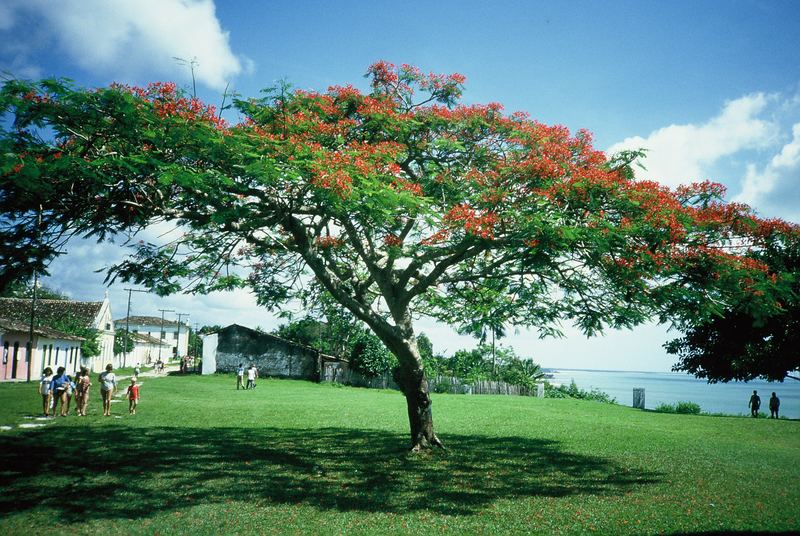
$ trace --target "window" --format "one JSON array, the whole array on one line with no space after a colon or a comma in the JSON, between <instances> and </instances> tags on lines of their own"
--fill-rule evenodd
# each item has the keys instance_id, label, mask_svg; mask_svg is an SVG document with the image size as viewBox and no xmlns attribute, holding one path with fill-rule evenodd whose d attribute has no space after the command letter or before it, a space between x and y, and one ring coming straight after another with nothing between
<instances>
[{"instance_id":1,"label":"window","mask_svg":"<svg viewBox=\"0 0 800 536\"><path fill-rule=\"evenodd\" d=\"M173 336L174 340L178 340L178 333L176 332L173 333L174 337Z\"/></svg>"},{"instance_id":2,"label":"window","mask_svg":"<svg viewBox=\"0 0 800 536\"><path fill-rule=\"evenodd\" d=\"M110 331L111 329L111 323L107 322L105 325L105 329L106 331Z\"/></svg>"},{"instance_id":3,"label":"window","mask_svg":"<svg viewBox=\"0 0 800 536\"><path fill-rule=\"evenodd\" d=\"M165 332L163 331L160 332L160 337L161 339L165 339Z\"/></svg>"}]
</instances>

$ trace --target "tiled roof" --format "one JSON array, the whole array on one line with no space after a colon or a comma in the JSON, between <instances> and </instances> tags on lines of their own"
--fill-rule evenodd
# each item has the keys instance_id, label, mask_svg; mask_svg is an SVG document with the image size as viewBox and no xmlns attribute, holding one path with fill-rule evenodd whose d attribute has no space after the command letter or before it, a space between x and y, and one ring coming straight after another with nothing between
<instances>
[{"instance_id":1,"label":"tiled roof","mask_svg":"<svg viewBox=\"0 0 800 536\"><path fill-rule=\"evenodd\" d=\"M145 325L150 326L162 326L162 319L160 317L146 316L130 316L127 320L131 326L141 326ZM163 324L166 327L177 327L179 322L165 318ZM118 329L123 328L126 324L126 318L121 318L119 319L115 319L114 322ZM188 324L181 322L181 327L188 328Z\"/></svg>"},{"instance_id":2,"label":"tiled roof","mask_svg":"<svg viewBox=\"0 0 800 536\"><path fill-rule=\"evenodd\" d=\"M34 327L34 335L47 338L54 339L82 341L86 339L77 336L71 335L44 327ZM3 318L0 318L0 331L13 332L29 333L30 329L29 325Z\"/></svg>"},{"instance_id":3,"label":"tiled roof","mask_svg":"<svg viewBox=\"0 0 800 536\"><path fill-rule=\"evenodd\" d=\"M36 300L35 323L39 326L45 327L54 322L60 321L66 317L75 319L83 326L93 328L93 324L104 302L85 302L66 300ZM31 300L16 298L0 298L0 318L4 318L15 322L28 323L30 319Z\"/></svg>"},{"instance_id":4,"label":"tiled roof","mask_svg":"<svg viewBox=\"0 0 800 536\"><path fill-rule=\"evenodd\" d=\"M160 345L165 346L171 346L171 343L169 341L163 340L144 334L134 333L130 333L131 337L140 343Z\"/></svg>"}]
</instances>

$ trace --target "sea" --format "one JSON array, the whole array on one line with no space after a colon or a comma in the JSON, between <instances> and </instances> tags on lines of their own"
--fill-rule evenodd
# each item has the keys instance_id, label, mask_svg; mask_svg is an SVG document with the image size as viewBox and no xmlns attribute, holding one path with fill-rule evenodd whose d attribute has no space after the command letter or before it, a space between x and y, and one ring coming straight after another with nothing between
<instances>
[{"instance_id":1,"label":"sea","mask_svg":"<svg viewBox=\"0 0 800 536\"><path fill-rule=\"evenodd\" d=\"M783 382L769 382L761 380L710 384L705 381L683 373L669 372L646 372L564 369L545 370L551 377L548 381L555 384L569 385L573 380L580 389L586 390L599 389L614 398L618 404L633 406L633 388L645 388L645 409L655 409L660 403L673 404L683 401L693 402L701 406L701 412L734 415L750 415L748 403L753 390L757 391L761 399L761 411L769 416L768 401L773 391L780 399L780 416L792 419L800 419L800 381L787 379Z\"/></svg>"}]
</instances>

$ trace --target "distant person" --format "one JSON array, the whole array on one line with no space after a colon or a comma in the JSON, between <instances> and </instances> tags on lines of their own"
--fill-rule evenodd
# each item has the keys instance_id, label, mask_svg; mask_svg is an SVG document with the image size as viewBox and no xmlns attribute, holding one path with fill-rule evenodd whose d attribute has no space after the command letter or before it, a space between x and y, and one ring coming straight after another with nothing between
<instances>
[{"instance_id":1,"label":"distant person","mask_svg":"<svg viewBox=\"0 0 800 536\"><path fill-rule=\"evenodd\" d=\"M116 377L113 371L113 365L108 364L104 372L100 374L99 379L101 387L101 392L103 407L103 416L111 416L111 401L115 390L117 386L116 381Z\"/></svg>"},{"instance_id":2,"label":"distant person","mask_svg":"<svg viewBox=\"0 0 800 536\"><path fill-rule=\"evenodd\" d=\"M237 375L237 383L236 388L237 390L246 388L245 387L243 382L244 374L244 366L241 362L238 366L236 373Z\"/></svg>"},{"instance_id":3,"label":"distant person","mask_svg":"<svg viewBox=\"0 0 800 536\"><path fill-rule=\"evenodd\" d=\"M39 394L42 396L43 410L44 417L48 417L50 413L50 408L52 401L52 396L51 385L53 378L53 372L50 367L46 367L43 371L39 386Z\"/></svg>"},{"instance_id":4,"label":"distant person","mask_svg":"<svg viewBox=\"0 0 800 536\"><path fill-rule=\"evenodd\" d=\"M141 375L141 367L139 363L138 362L134 369L134 373L137 378Z\"/></svg>"},{"instance_id":5,"label":"distant person","mask_svg":"<svg viewBox=\"0 0 800 536\"><path fill-rule=\"evenodd\" d=\"M753 390L753 394L750 398L749 402L749 406L751 410L751 415L754 419L758 417L758 413L760 406L760 398L757 394L757 390Z\"/></svg>"},{"instance_id":6,"label":"distant person","mask_svg":"<svg viewBox=\"0 0 800 536\"><path fill-rule=\"evenodd\" d=\"M248 378L247 385L246 389L255 389L256 385L256 379L258 378L258 374L257 369L254 364L251 364L247 372Z\"/></svg>"},{"instance_id":7,"label":"distant person","mask_svg":"<svg viewBox=\"0 0 800 536\"><path fill-rule=\"evenodd\" d=\"M59 403L61 403L60 416L65 417L67 416L68 405L67 394L72 379L65 373L66 369L63 367L58 367L57 371L51 382L51 389L54 398L53 411L53 416L54 416Z\"/></svg>"},{"instance_id":8,"label":"distant person","mask_svg":"<svg viewBox=\"0 0 800 536\"><path fill-rule=\"evenodd\" d=\"M86 416L89 397L89 390L92 384L90 380L90 374L87 367L81 367L79 374L76 378L76 383L75 396L78 416Z\"/></svg>"},{"instance_id":9,"label":"distant person","mask_svg":"<svg viewBox=\"0 0 800 536\"><path fill-rule=\"evenodd\" d=\"M139 386L136 382L136 378L131 378L130 382L131 382L130 386L127 389L127 397L129 401L129 414L136 414L136 408L138 404L139 398Z\"/></svg>"},{"instance_id":10,"label":"distant person","mask_svg":"<svg viewBox=\"0 0 800 536\"><path fill-rule=\"evenodd\" d=\"M770 418L779 418L780 399L777 397L775 392L772 392L771 398L769 400Z\"/></svg>"}]
</instances>

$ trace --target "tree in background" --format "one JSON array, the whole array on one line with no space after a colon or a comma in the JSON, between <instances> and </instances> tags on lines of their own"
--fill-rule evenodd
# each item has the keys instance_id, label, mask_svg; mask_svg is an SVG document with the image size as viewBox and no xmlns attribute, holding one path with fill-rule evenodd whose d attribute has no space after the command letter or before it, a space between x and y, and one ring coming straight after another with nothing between
<instances>
[{"instance_id":1,"label":"tree in background","mask_svg":"<svg viewBox=\"0 0 800 536\"><path fill-rule=\"evenodd\" d=\"M135 346L133 336L125 331L119 329L115 332L114 341L114 354L117 355L132 352Z\"/></svg>"},{"instance_id":2,"label":"tree in background","mask_svg":"<svg viewBox=\"0 0 800 536\"><path fill-rule=\"evenodd\" d=\"M397 359L375 335L369 332L363 332L355 341L350 356L350 365L352 369L367 377L374 377L393 370L398 366Z\"/></svg>"},{"instance_id":3,"label":"tree in background","mask_svg":"<svg viewBox=\"0 0 800 536\"><path fill-rule=\"evenodd\" d=\"M719 186L707 182L672 191L658 183L634 180L630 165L638 155L630 152L610 159L593 148L589 132L544 125L522 113L504 114L500 104L459 105L464 76L425 74L411 66L378 62L367 70L372 90L366 94L351 86L329 88L326 92L290 91L284 86L235 103L243 121L229 126L209 107L162 82L138 89L118 85L86 91L62 81L5 82L0 95L0 287L44 268L70 235L91 236L101 240L127 236L155 222L173 221L182 231L171 243L135 243L131 258L109 269L109 280L133 281L163 295L179 291L202 292L250 286L263 306L273 309L305 292L310 278L379 338L398 360L395 378L405 395L413 449L443 444L435 434L428 385L414 327L415 314L448 320L480 317L490 295L509 307L503 319L512 325L536 327L543 336L560 334L560 322L571 321L589 336L609 327L631 327L648 319L702 321L740 292L764 293L763 307L775 308L784 278L744 252L762 246L766 236L797 233L795 227L757 219L746 206L723 203Z\"/></svg>"},{"instance_id":4,"label":"tree in background","mask_svg":"<svg viewBox=\"0 0 800 536\"><path fill-rule=\"evenodd\" d=\"M800 380L800 241L793 235L774 235L769 237L764 247L748 253L757 262L764 263L772 274L781 274L780 283L783 287L779 303L763 304L764 300L775 299L759 290L749 291L747 285L752 281L744 281L742 292L718 313L703 322L685 327L683 337L671 341L665 345L669 353L677 356L679 360L674 367L674 371L685 371L714 383L761 378L773 381L782 381L786 378Z\"/></svg>"},{"instance_id":5,"label":"tree in background","mask_svg":"<svg viewBox=\"0 0 800 536\"><path fill-rule=\"evenodd\" d=\"M18 280L12 282L5 288L0 291L0 297L15 298L32 299L33 295L33 285L26 281ZM59 291L40 284L36 290L36 299L61 300L69 300L69 297Z\"/></svg>"}]
</instances>

